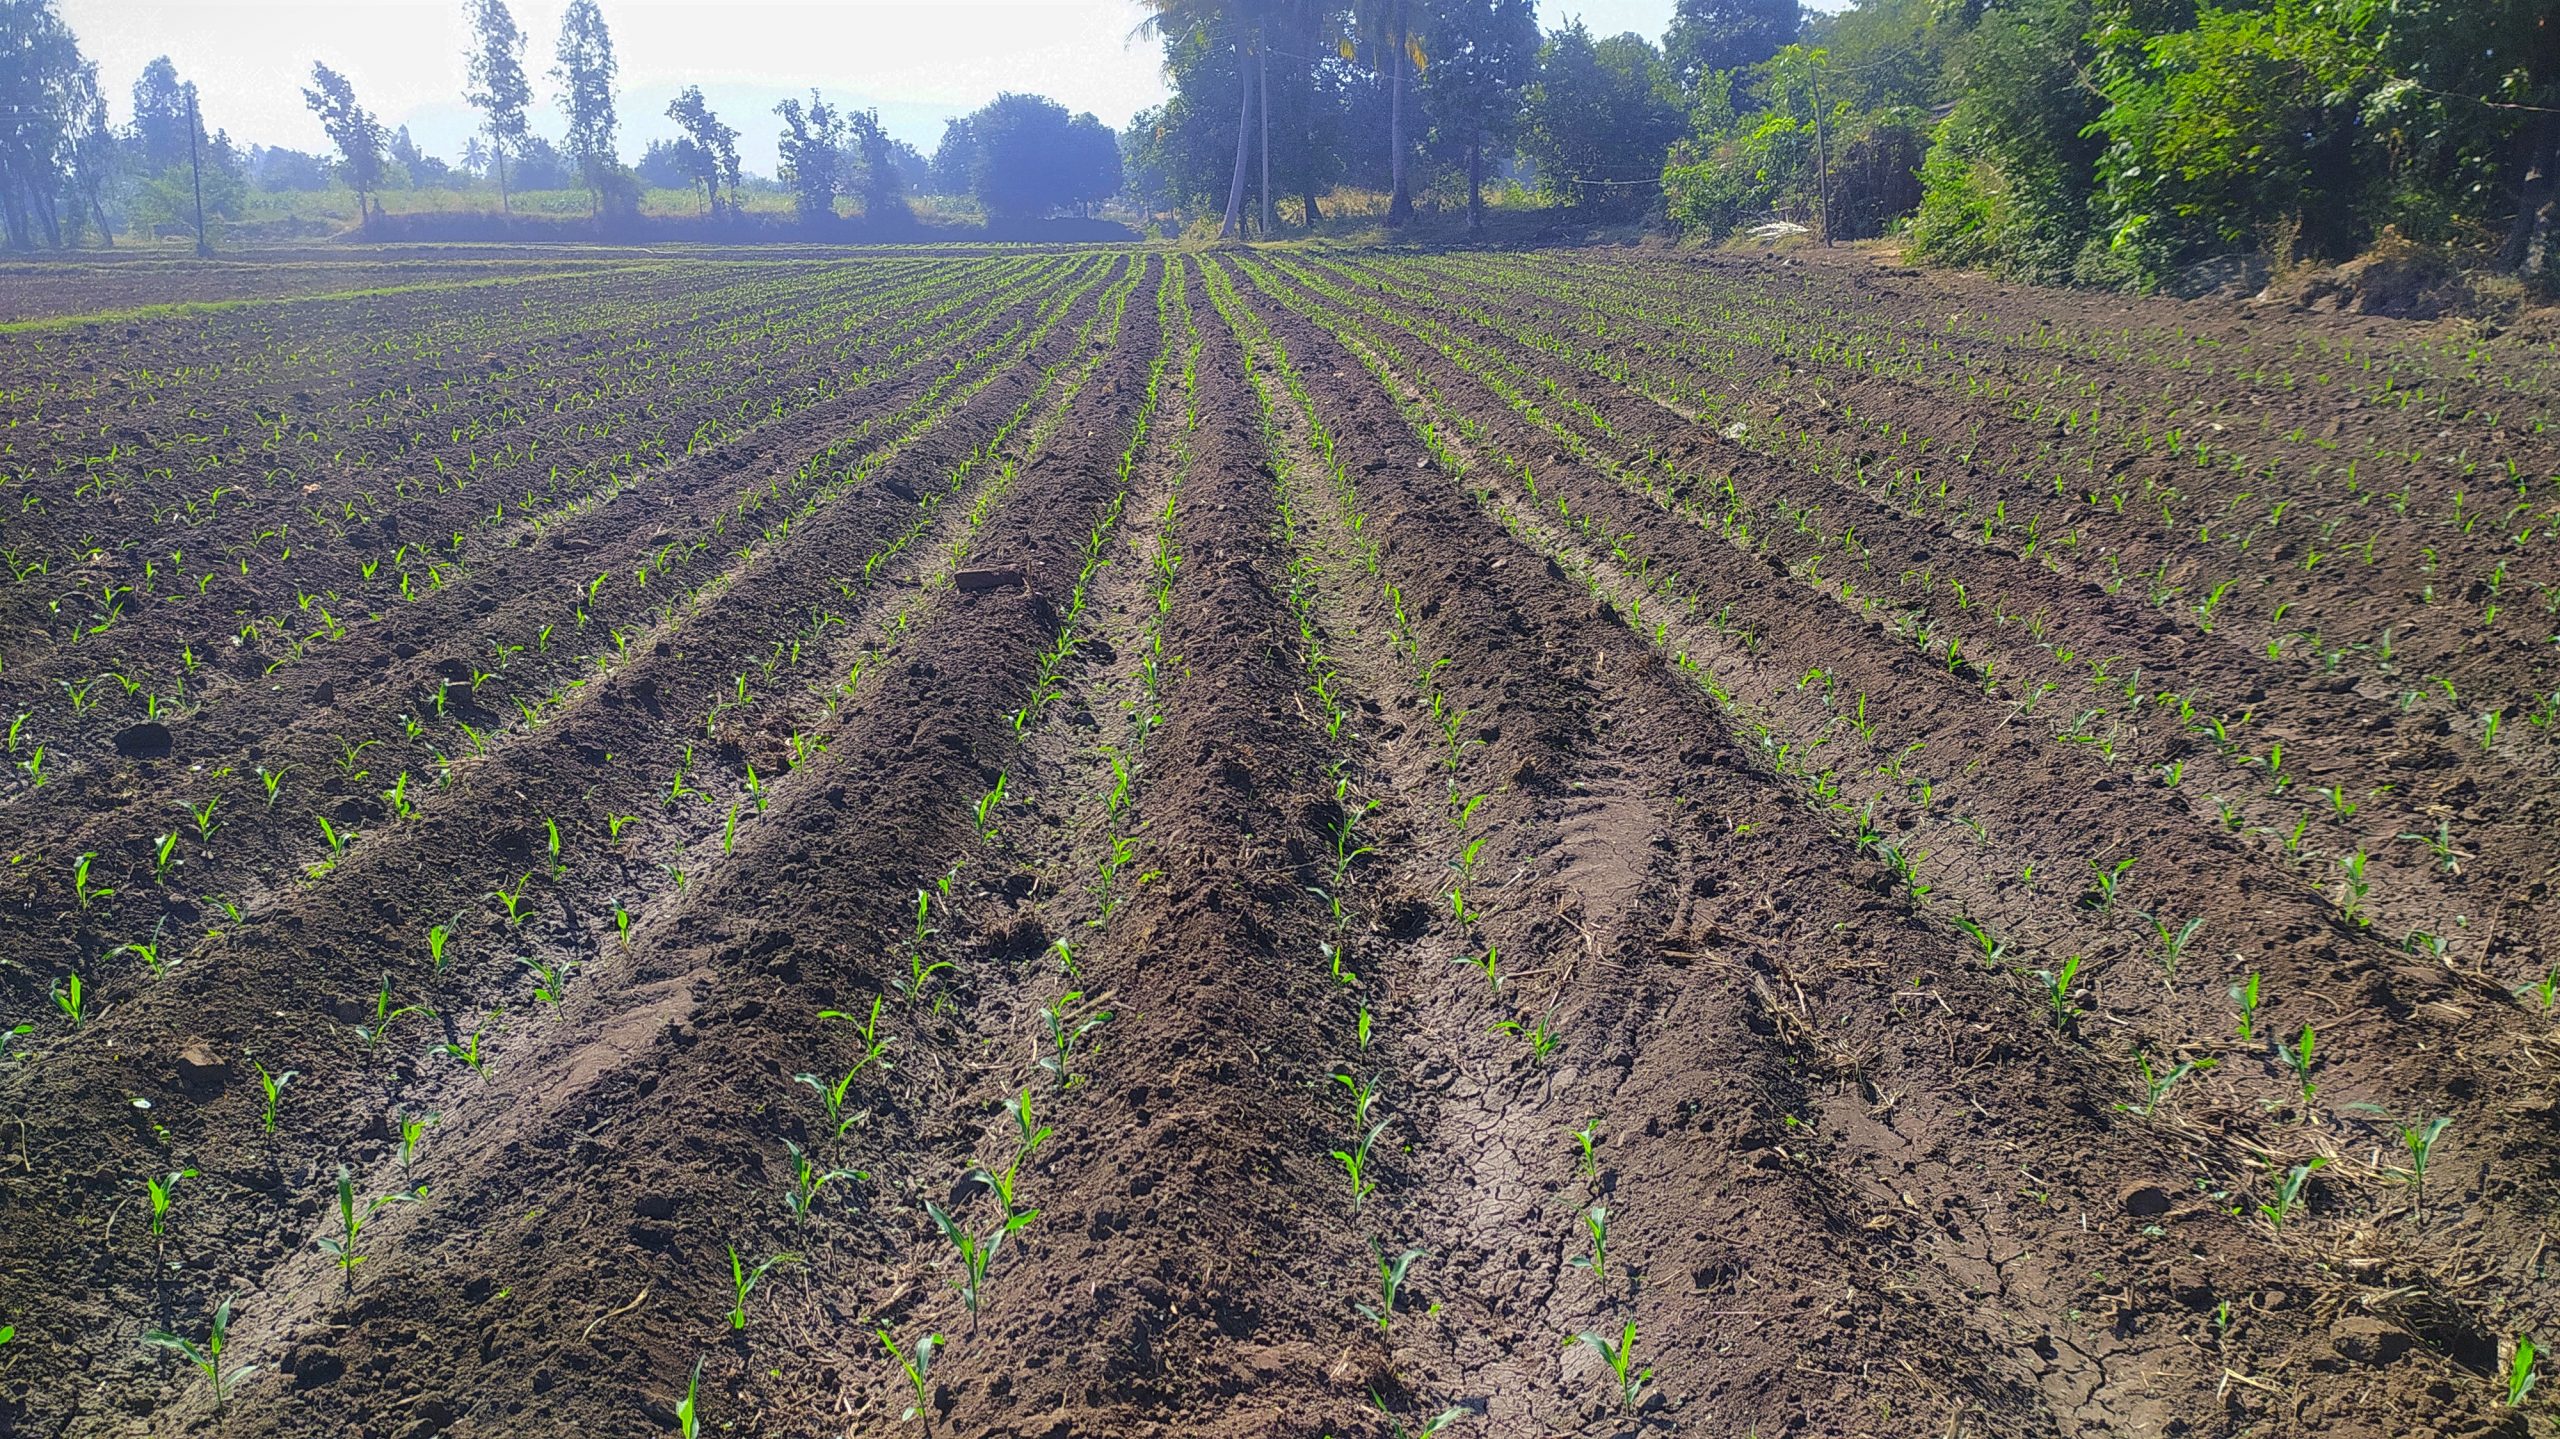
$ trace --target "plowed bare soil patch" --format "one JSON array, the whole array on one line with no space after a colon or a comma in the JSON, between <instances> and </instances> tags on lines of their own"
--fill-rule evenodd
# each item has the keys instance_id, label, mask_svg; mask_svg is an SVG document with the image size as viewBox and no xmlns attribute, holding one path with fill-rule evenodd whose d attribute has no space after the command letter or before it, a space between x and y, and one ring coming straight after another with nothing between
<instances>
[{"instance_id":1,"label":"plowed bare soil patch","mask_svg":"<svg viewBox=\"0 0 2560 1439\"><path fill-rule=\"evenodd\" d=\"M0 1214L0 1433L36 1435L1622 1435L2533 1435L2552 1422L2560 984L2560 460L2552 347L2502 335L2037 293L1861 267L1590 252L1444 255L1081 251L465 267L358 285L286 268L56 276L0 359L0 719Z\"/></svg>"}]
</instances>

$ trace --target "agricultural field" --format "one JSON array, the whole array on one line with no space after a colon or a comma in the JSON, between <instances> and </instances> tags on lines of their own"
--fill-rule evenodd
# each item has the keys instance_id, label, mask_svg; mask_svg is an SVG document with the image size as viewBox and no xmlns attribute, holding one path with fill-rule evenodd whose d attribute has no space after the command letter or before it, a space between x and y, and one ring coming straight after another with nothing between
<instances>
[{"instance_id":1,"label":"agricultural field","mask_svg":"<svg viewBox=\"0 0 2560 1439\"><path fill-rule=\"evenodd\" d=\"M361 276L221 273L192 310L180 267L139 301L77 275L15 300L0 352L0 1216L0 1433L35 1436L1700 1436L2553 1435L2560 1214L2560 347L2526 335L2022 290L1844 260L1666 254L913 250L822 260L662 258Z\"/></svg>"}]
</instances>

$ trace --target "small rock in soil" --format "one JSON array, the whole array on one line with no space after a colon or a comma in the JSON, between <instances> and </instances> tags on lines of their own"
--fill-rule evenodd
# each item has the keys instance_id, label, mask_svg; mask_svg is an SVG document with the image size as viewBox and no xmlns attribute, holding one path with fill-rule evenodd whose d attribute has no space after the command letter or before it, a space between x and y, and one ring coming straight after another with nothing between
<instances>
[{"instance_id":1,"label":"small rock in soil","mask_svg":"<svg viewBox=\"0 0 2560 1439\"><path fill-rule=\"evenodd\" d=\"M181 1084L190 1089L201 1090L220 1090L229 1078L229 1062L204 1040L196 1039L189 1042L178 1051L175 1062L177 1076Z\"/></svg>"},{"instance_id":2,"label":"small rock in soil","mask_svg":"<svg viewBox=\"0 0 2560 1439\"><path fill-rule=\"evenodd\" d=\"M1023 582L1023 572L1018 566L966 568L954 573L954 586L963 593L970 593L1017 585Z\"/></svg>"}]
</instances>

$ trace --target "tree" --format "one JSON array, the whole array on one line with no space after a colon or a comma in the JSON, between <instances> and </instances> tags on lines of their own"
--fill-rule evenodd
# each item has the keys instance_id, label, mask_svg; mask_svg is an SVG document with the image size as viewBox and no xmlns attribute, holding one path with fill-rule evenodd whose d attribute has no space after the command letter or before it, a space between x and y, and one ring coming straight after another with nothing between
<instances>
[{"instance_id":1,"label":"tree","mask_svg":"<svg viewBox=\"0 0 2560 1439\"><path fill-rule=\"evenodd\" d=\"M815 228L835 220L834 200L846 137L845 118L826 103L813 87L805 109L797 99L785 99L774 108L785 127L778 144L782 181L794 191L796 215L803 226Z\"/></svg>"},{"instance_id":2,"label":"tree","mask_svg":"<svg viewBox=\"0 0 2560 1439\"><path fill-rule=\"evenodd\" d=\"M1799 0L1676 0L1673 17L1662 47L1677 84L1693 92L1705 72L1741 69L1761 64L1796 39L1803 22Z\"/></svg>"},{"instance_id":3,"label":"tree","mask_svg":"<svg viewBox=\"0 0 2560 1439\"><path fill-rule=\"evenodd\" d=\"M322 127L340 153L345 179L358 198L360 225L379 209L372 198L381 186L384 161L384 134L376 117L358 103L351 81L317 61L312 70L313 84L303 90L304 101L320 120Z\"/></svg>"},{"instance_id":4,"label":"tree","mask_svg":"<svg viewBox=\"0 0 2560 1439\"><path fill-rule=\"evenodd\" d=\"M1122 166L1117 136L1094 115L1088 112L1073 117L1065 137L1063 170L1068 203L1084 206L1089 214L1091 206L1116 197L1122 187Z\"/></svg>"},{"instance_id":5,"label":"tree","mask_svg":"<svg viewBox=\"0 0 2560 1439\"><path fill-rule=\"evenodd\" d=\"M577 164L595 212L600 214L619 164L615 146L618 125L613 90L617 67L611 39L597 0L571 0L564 14L552 75L560 84L559 105L568 126L564 149Z\"/></svg>"},{"instance_id":6,"label":"tree","mask_svg":"<svg viewBox=\"0 0 2560 1439\"><path fill-rule=\"evenodd\" d=\"M490 159L499 185L502 214L510 208L506 165L510 156L520 151L530 134L527 113L533 94L521 61L525 38L503 0L471 0L470 19L474 45L466 54L468 81L465 100L483 112Z\"/></svg>"},{"instance_id":7,"label":"tree","mask_svg":"<svg viewBox=\"0 0 2560 1439\"><path fill-rule=\"evenodd\" d=\"M1624 34L1596 42L1578 19L1550 35L1540 54L1538 77L1525 94L1521 150L1538 166L1540 186L1548 195L1572 203L1622 209L1659 181L1666 153L1685 127L1680 97L1661 54L1640 36Z\"/></svg>"},{"instance_id":8,"label":"tree","mask_svg":"<svg viewBox=\"0 0 2560 1439\"><path fill-rule=\"evenodd\" d=\"M1166 38L1169 48L1184 41L1201 46L1232 46L1240 78L1234 162L1220 238L1232 238L1239 232L1250 142L1250 122L1253 93L1252 68L1245 62L1259 31L1264 9L1263 0L1143 0L1149 13L1141 28Z\"/></svg>"},{"instance_id":9,"label":"tree","mask_svg":"<svg viewBox=\"0 0 2560 1439\"><path fill-rule=\"evenodd\" d=\"M49 245L60 246L64 240L56 205L67 173L77 162L76 135L93 121L103 126L94 66L82 56L75 38L49 0L0 0L0 221L12 249L33 249L40 230Z\"/></svg>"},{"instance_id":10,"label":"tree","mask_svg":"<svg viewBox=\"0 0 2560 1439\"><path fill-rule=\"evenodd\" d=\"M1037 217L1068 201L1071 188L1061 166L1071 117L1064 107L1046 97L1007 92L969 118L978 149L972 190L991 222L1020 221Z\"/></svg>"},{"instance_id":11,"label":"tree","mask_svg":"<svg viewBox=\"0 0 2560 1439\"><path fill-rule=\"evenodd\" d=\"M692 147L690 174L702 187L710 208L715 215L721 211L719 188L724 182L729 191L728 209L736 211L736 191L742 175L735 142L739 131L719 120L708 107L699 86L687 86L664 112L685 131Z\"/></svg>"},{"instance_id":12,"label":"tree","mask_svg":"<svg viewBox=\"0 0 2560 1439\"><path fill-rule=\"evenodd\" d=\"M1419 75L1427 70L1426 52L1414 27L1416 5L1413 0L1356 0L1353 9L1357 29L1370 45L1378 70L1387 82L1389 109L1388 131L1391 192L1388 224L1398 226L1411 217L1412 205L1407 179L1408 145L1404 99L1407 70Z\"/></svg>"},{"instance_id":13,"label":"tree","mask_svg":"<svg viewBox=\"0 0 2560 1439\"><path fill-rule=\"evenodd\" d=\"M193 85L181 81L169 56L159 56L147 64L132 89L134 159L139 173L154 177L189 163Z\"/></svg>"},{"instance_id":14,"label":"tree","mask_svg":"<svg viewBox=\"0 0 2560 1439\"><path fill-rule=\"evenodd\" d=\"M85 202L105 247L113 248L113 231L104 204L105 191L114 183L120 168L121 148L109 121L106 102L94 62L81 60L67 79L64 96L68 129L64 142L72 190ZM6 106L5 96L0 96L0 106Z\"/></svg>"},{"instance_id":15,"label":"tree","mask_svg":"<svg viewBox=\"0 0 2560 1439\"><path fill-rule=\"evenodd\" d=\"M947 121L944 133L931 162L931 188L935 194L955 196L970 194L973 185L977 159L977 147L974 132L967 117L955 117Z\"/></svg>"},{"instance_id":16,"label":"tree","mask_svg":"<svg viewBox=\"0 0 2560 1439\"><path fill-rule=\"evenodd\" d=\"M1535 75L1540 40L1530 0L1444 0L1432 37L1433 65L1425 72L1423 97L1437 145L1464 156L1469 184L1469 228L1480 230L1483 223L1482 178L1486 151L1508 145L1517 128L1523 92Z\"/></svg>"},{"instance_id":17,"label":"tree","mask_svg":"<svg viewBox=\"0 0 2560 1439\"><path fill-rule=\"evenodd\" d=\"M859 165L858 192L862 200L864 219L874 228L893 228L912 220L912 213L905 205L892 142L880 123L876 109L849 113L847 122L851 156Z\"/></svg>"}]
</instances>

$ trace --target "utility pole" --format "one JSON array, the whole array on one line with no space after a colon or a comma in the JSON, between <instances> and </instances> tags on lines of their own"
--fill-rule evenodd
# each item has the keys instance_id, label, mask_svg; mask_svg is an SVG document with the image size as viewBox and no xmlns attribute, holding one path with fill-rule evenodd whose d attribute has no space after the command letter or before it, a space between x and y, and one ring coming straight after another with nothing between
<instances>
[{"instance_id":1,"label":"utility pole","mask_svg":"<svg viewBox=\"0 0 2560 1439\"><path fill-rule=\"evenodd\" d=\"M194 195L196 238L195 252L198 258L211 258L213 253L206 230L202 194L199 146L200 121L198 113L196 91L191 82L188 86L190 161Z\"/></svg>"}]
</instances>

